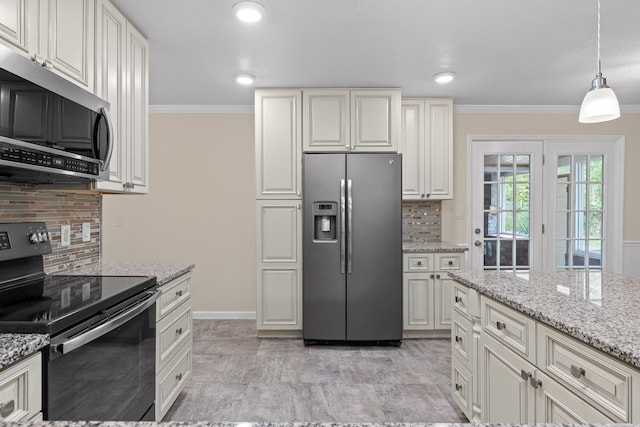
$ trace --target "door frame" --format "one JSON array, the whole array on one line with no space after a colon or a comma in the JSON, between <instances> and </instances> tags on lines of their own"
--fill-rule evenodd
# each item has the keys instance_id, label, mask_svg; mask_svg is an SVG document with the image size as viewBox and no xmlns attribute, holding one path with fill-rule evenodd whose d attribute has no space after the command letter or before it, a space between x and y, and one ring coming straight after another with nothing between
<instances>
[{"instance_id":1,"label":"door frame","mask_svg":"<svg viewBox=\"0 0 640 427\"><path fill-rule=\"evenodd\" d=\"M548 144L556 142L565 143L584 141L591 142L601 142L614 143L614 160L617 164L617 173L613 175L612 189L616 193L614 198L619 203L610 203L607 207L607 215L613 219L607 229L607 239L612 239L611 252L607 256L607 265L606 271L617 273L623 273L623 245L624 209L624 167L625 135L581 135L577 134L563 135L492 135L475 134L467 136L467 233L467 243L470 247L473 243L472 229L473 225L472 208L472 190L473 179L472 168L474 159L472 159L472 143L477 142L484 142L497 141L501 142L516 141L543 141L543 157L547 151ZM545 168L548 163L543 161L542 183L544 192L547 188L550 178ZM547 209L542 209L542 223L546 225L550 220ZM543 269L552 270L556 267L547 265L549 257L543 256ZM546 230L541 241L543 245L547 245L550 230ZM472 266L472 254L469 250L467 265ZM545 192L543 199L547 197Z\"/></svg>"}]
</instances>

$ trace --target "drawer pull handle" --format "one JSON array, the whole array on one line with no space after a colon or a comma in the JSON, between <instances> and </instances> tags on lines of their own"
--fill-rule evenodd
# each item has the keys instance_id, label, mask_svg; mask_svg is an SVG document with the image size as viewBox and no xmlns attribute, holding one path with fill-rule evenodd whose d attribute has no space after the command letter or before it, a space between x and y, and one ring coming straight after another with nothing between
<instances>
[{"instance_id":1,"label":"drawer pull handle","mask_svg":"<svg viewBox=\"0 0 640 427\"><path fill-rule=\"evenodd\" d=\"M537 389L542 386L542 381L538 379L534 379L531 375L529 382L530 380L530 385L535 389Z\"/></svg>"},{"instance_id":2,"label":"drawer pull handle","mask_svg":"<svg viewBox=\"0 0 640 427\"><path fill-rule=\"evenodd\" d=\"M506 324L503 322L497 321L496 323L496 327L498 330L502 330L506 329Z\"/></svg>"},{"instance_id":3,"label":"drawer pull handle","mask_svg":"<svg viewBox=\"0 0 640 427\"><path fill-rule=\"evenodd\" d=\"M457 303L462 303L462 297L456 296L455 295L454 300Z\"/></svg>"},{"instance_id":4,"label":"drawer pull handle","mask_svg":"<svg viewBox=\"0 0 640 427\"><path fill-rule=\"evenodd\" d=\"M177 296L175 297L181 297L183 295L183 291L181 290L177 291L176 291L175 295Z\"/></svg>"},{"instance_id":5,"label":"drawer pull handle","mask_svg":"<svg viewBox=\"0 0 640 427\"><path fill-rule=\"evenodd\" d=\"M448 260L448 265L451 266L453 265L453 261L451 259L449 262Z\"/></svg>"},{"instance_id":6,"label":"drawer pull handle","mask_svg":"<svg viewBox=\"0 0 640 427\"><path fill-rule=\"evenodd\" d=\"M574 376L576 378L580 378L585 375L586 372L584 368L575 366L576 365L571 365L570 369L572 376Z\"/></svg>"},{"instance_id":7,"label":"drawer pull handle","mask_svg":"<svg viewBox=\"0 0 640 427\"><path fill-rule=\"evenodd\" d=\"M463 339L461 336L457 336L456 334L455 339L456 343L462 343Z\"/></svg>"},{"instance_id":8,"label":"drawer pull handle","mask_svg":"<svg viewBox=\"0 0 640 427\"><path fill-rule=\"evenodd\" d=\"M526 370L521 370L521 372L520 374L522 379L525 379L523 380L528 381L532 376L532 374L528 372L524 371Z\"/></svg>"},{"instance_id":9,"label":"drawer pull handle","mask_svg":"<svg viewBox=\"0 0 640 427\"><path fill-rule=\"evenodd\" d=\"M178 328L177 330L176 328L176 335L181 335L183 331L183 329L182 328Z\"/></svg>"},{"instance_id":10,"label":"drawer pull handle","mask_svg":"<svg viewBox=\"0 0 640 427\"><path fill-rule=\"evenodd\" d=\"M184 374L180 373L176 375L176 381L179 381L177 382L181 381L182 377L183 379L183 375Z\"/></svg>"},{"instance_id":11,"label":"drawer pull handle","mask_svg":"<svg viewBox=\"0 0 640 427\"><path fill-rule=\"evenodd\" d=\"M437 274L436 277L436 279L440 279L441 278L440 274Z\"/></svg>"},{"instance_id":12,"label":"drawer pull handle","mask_svg":"<svg viewBox=\"0 0 640 427\"><path fill-rule=\"evenodd\" d=\"M456 391L461 391L463 389L462 385L456 383L455 386Z\"/></svg>"},{"instance_id":13,"label":"drawer pull handle","mask_svg":"<svg viewBox=\"0 0 640 427\"><path fill-rule=\"evenodd\" d=\"M433 275L432 273L430 276L431 279L434 279L435 277L434 273Z\"/></svg>"},{"instance_id":14,"label":"drawer pull handle","mask_svg":"<svg viewBox=\"0 0 640 427\"><path fill-rule=\"evenodd\" d=\"M420 266L422 266L422 261L417 261L417 265Z\"/></svg>"},{"instance_id":15,"label":"drawer pull handle","mask_svg":"<svg viewBox=\"0 0 640 427\"><path fill-rule=\"evenodd\" d=\"M7 417L14 412L15 408L15 402L16 401L12 400L11 401L4 403L0 403L0 415L3 419Z\"/></svg>"}]
</instances>

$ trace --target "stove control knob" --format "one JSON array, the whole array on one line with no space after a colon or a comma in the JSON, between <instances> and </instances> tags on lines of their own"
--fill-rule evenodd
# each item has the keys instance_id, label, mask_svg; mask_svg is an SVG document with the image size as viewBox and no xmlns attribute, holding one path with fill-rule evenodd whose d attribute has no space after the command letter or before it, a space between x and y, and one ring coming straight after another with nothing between
<instances>
[{"instance_id":1,"label":"stove control knob","mask_svg":"<svg viewBox=\"0 0 640 427\"><path fill-rule=\"evenodd\" d=\"M46 232L42 232L41 234L42 238L42 242L48 242L49 240L48 233Z\"/></svg>"},{"instance_id":2,"label":"stove control knob","mask_svg":"<svg viewBox=\"0 0 640 427\"><path fill-rule=\"evenodd\" d=\"M44 233L39 232L37 233L38 241L39 243L43 243L45 241L44 238Z\"/></svg>"},{"instance_id":3,"label":"stove control knob","mask_svg":"<svg viewBox=\"0 0 640 427\"><path fill-rule=\"evenodd\" d=\"M37 244L39 240L38 237L37 233L31 233L29 236L29 241L33 244Z\"/></svg>"}]
</instances>

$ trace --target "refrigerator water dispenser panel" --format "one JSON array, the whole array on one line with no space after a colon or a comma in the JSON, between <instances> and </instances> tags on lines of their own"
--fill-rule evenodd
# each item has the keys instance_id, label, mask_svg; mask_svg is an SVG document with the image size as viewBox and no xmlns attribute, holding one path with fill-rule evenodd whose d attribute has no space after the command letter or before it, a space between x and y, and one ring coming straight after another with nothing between
<instances>
[{"instance_id":1,"label":"refrigerator water dispenser panel","mask_svg":"<svg viewBox=\"0 0 640 427\"><path fill-rule=\"evenodd\" d=\"M313 205L314 227L314 241L336 241L336 236L337 202L315 202Z\"/></svg>"}]
</instances>

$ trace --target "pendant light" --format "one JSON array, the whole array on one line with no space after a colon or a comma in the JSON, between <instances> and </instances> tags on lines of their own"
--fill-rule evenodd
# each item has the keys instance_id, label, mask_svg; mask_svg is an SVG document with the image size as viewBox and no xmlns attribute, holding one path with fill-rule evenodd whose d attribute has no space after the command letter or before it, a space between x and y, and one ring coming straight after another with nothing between
<instances>
[{"instance_id":1,"label":"pendant light","mask_svg":"<svg viewBox=\"0 0 640 427\"><path fill-rule=\"evenodd\" d=\"M584 123L595 123L613 120L620 117L620 110L618 101L616 96L612 89L606 84L606 79L602 76L600 58L600 0L597 1L598 9L597 20L598 24L597 29L597 72L596 77L592 82L592 86L585 96L580 109L579 118L579 122Z\"/></svg>"}]
</instances>

